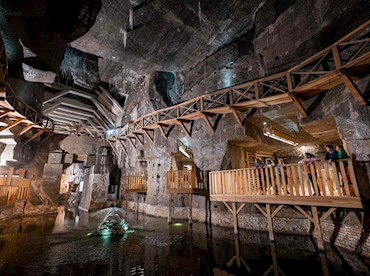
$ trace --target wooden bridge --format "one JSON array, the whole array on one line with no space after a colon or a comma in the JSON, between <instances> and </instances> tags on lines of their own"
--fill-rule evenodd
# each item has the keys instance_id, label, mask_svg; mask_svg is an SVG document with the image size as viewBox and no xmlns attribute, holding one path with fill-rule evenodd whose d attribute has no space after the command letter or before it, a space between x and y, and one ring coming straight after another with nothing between
<instances>
[{"instance_id":1,"label":"wooden bridge","mask_svg":"<svg viewBox=\"0 0 370 276\"><path fill-rule=\"evenodd\" d=\"M192 194L198 195L205 196L207 201L208 196L209 198L208 179L207 172L198 171L198 176L196 170L192 170L171 170L167 172L167 192L169 195L169 209L168 222L172 224L172 218L174 206L174 197L178 194L183 194L187 195L189 200L188 205L188 220L189 224L192 224Z\"/></svg>"},{"instance_id":2,"label":"wooden bridge","mask_svg":"<svg viewBox=\"0 0 370 276\"><path fill-rule=\"evenodd\" d=\"M218 122L224 114L231 113L237 122L242 127L240 112L251 111L261 108L290 103L294 104L303 117L307 117L307 112L300 102L343 83L362 106L366 103L355 83L370 72L370 20L365 23L347 35L330 46L286 71L233 86L183 102L179 104L153 112L135 120L124 126L116 129L114 134L107 138L112 141L118 141L126 152L125 146L120 140L129 141L135 148L137 143L143 144L145 135L152 143L154 139L154 130L159 129L165 140L175 126L179 126L187 135L191 136L193 121L199 119L203 119L211 131L215 132Z\"/></svg>"},{"instance_id":3,"label":"wooden bridge","mask_svg":"<svg viewBox=\"0 0 370 276\"><path fill-rule=\"evenodd\" d=\"M0 206L9 206L14 205L16 201L21 200L27 200L28 196L28 191L30 184L31 180L25 178L26 173L26 169L20 169L16 170L12 167L0 167Z\"/></svg>"},{"instance_id":4,"label":"wooden bridge","mask_svg":"<svg viewBox=\"0 0 370 276\"><path fill-rule=\"evenodd\" d=\"M130 193L135 193L138 195L137 200L138 198L137 205L137 209L136 211L138 212L139 203L140 199L140 196L143 196L145 202L145 196L147 192L147 177L145 176L125 176L124 192L126 196L125 195L126 201L126 209L127 211L128 199L127 194Z\"/></svg>"},{"instance_id":5,"label":"wooden bridge","mask_svg":"<svg viewBox=\"0 0 370 276\"><path fill-rule=\"evenodd\" d=\"M9 130L14 127L20 125L23 127L10 138L21 136L31 129L37 129L38 131L33 134L30 138L23 142L22 146L28 144L29 142L45 133L47 134L44 139L44 141L50 137L53 133L53 121L41 114L41 113L18 97L13 89L7 81L8 73L8 68L7 59L5 53L5 46L0 36L0 120L6 124L4 126L0 126L0 132L2 131ZM9 137L0 136L4 139Z\"/></svg>"},{"instance_id":6,"label":"wooden bridge","mask_svg":"<svg viewBox=\"0 0 370 276\"><path fill-rule=\"evenodd\" d=\"M323 243L320 224L327 218L338 208L347 208L362 209L362 204L352 162L351 160L342 160L331 164L327 161L315 162L317 163L309 165L301 164L292 164L284 165L279 168L275 167L257 169L253 168L219 171L209 173L210 185L210 200L223 202L229 211L232 213L234 221L234 232L238 233L237 219L237 215L247 203L252 203L267 219L270 240L274 240L273 231L273 217L285 206L289 205L295 207L298 211L315 225L316 236L318 241L319 248L323 249ZM318 211L318 207L329 209L320 215ZM307 206L311 208L311 214L305 210Z\"/></svg>"}]
</instances>

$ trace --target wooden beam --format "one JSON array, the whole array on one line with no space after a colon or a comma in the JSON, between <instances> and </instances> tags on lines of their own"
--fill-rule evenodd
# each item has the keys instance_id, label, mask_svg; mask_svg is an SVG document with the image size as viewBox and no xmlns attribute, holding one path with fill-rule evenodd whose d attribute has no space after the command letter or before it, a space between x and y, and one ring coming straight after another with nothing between
<instances>
[{"instance_id":1,"label":"wooden beam","mask_svg":"<svg viewBox=\"0 0 370 276\"><path fill-rule=\"evenodd\" d=\"M126 155L128 154L126 149L121 139L117 139L119 143Z\"/></svg>"},{"instance_id":2,"label":"wooden beam","mask_svg":"<svg viewBox=\"0 0 370 276\"><path fill-rule=\"evenodd\" d=\"M4 126L0 128L0 132L3 131L8 130L23 122L23 121L27 119L24 118L17 118L16 120L10 123L6 126Z\"/></svg>"},{"instance_id":3,"label":"wooden beam","mask_svg":"<svg viewBox=\"0 0 370 276\"><path fill-rule=\"evenodd\" d=\"M162 124L158 124L159 128L160 131L163 137L167 140L167 136L165 132L164 133L163 125Z\"/></svg>"},{"instance_id":4,"label":"wooden beam","mask_svg":"<svg viewBox=\"0 0 370 276\"><path fill-rule=\"evenodd\" d=\"M143 130L146 135L153 144L154 141L154 130L150 129L147 129L143 128ZM148 133L151 132L152 132L152 136Z\"/></svg>"},{"instance_id":5,"label":"wooden beam","mask_svg":"<svg viewBox=\"0 0 370 276\"><path fill-rule=\"evenodd\" d=\"M56 102L58 103L55 103L51 105L47 108L43 109L43 114L47 115L47 114L52 112L60 107L63 104L60 102Z\"/></svg>"},{"instance_id":6,"label":"wooden beam","mask_svg":"<svg viewBox=\"0 0 370 276\"><path fill-rule=\"evenodd\" d=\"M111 147L112 149L115 153L118 159L118 155L119 156L117 151L114 145L111 140L107 139L107 141Z\"/></svg>"},{"instance_id":7,"label":"wooden beam","mask_svg":"<svg viewBox=\"0 0 370 276\"><path fill-rule=\"evenodd\" d=\"M0 114L0 118L2 118L11 112L11 110L7 109L3 110Z\"/></svg>"},{"instance_id":8,"label":"wooden beam","mask_svg":"<svg viewBox=\"0 0 370 276\"><path fill-rule=\"evenodd\" d=\"M40 141L40 145L44 144L50 137L54 135L54 134L55 133L51 132L49 133L48 133L46 137L45 137Z\"/></svg>"},{"instance_id":9,"label":"wooden beam","mask_svg":"<svg viewBox=\"0 0 370 276\"><path fill-rule=\"evenodd\" d=\"M184 120L178 119L177 120L177 121L180 125L183 130L187 135L190 139L191 138L191 134L192 130L193 121L190 122L191 126L190 124L190 130L187 129L185 125L185 121L186 122L190 123L189 122Z\"/></svg>"},{"instance_id":10,"label":"wooden beam","mask_svg":"<svg viewBox=\"0 0 370 276\"><path fill-rule=\"evenodd\" d=\"M22 142L21 147L23 147L33 140L42 135L46 130L45 129L41 129L37 132L27 140L23 143Z\"/></svg>"},{"instance_id":11,"label":"wooden beam","mask_svg":"<svg viewBox=\"0 0 370 276\"><path fill-rule=\"evenodd\" d=\"M362 94L356 85L349 76L340 72L341 73L338 73L343 83L346 87L352 94L356 99L360 105L366 105L366 102L363 97Z\"/></svg>"},{"instance_id":12,"label":"wooden beam","mask_svg":"<svg viewBox=\"0 0 370 276\"><path fill-rule=\"evenodd\" d=\"M144 144L144 134L138 133L133 132L133 133L139 142L143 147ZM141 139L140 140L139 135L141 135Z\"/></svg>"},{"instance_id":13,"label":"wooden beam","mask_svg":"<svg viewBox=\"0 0 370 276\"><path fill-rule=\"evenodd\" d=\"M32 128L33 128L34 125L32 124L27 124L26 126L15 134L13 135L16 137L23 135L25 133Z\"/></svg>"},{"instance_id":14,"label":"wooden beam","mask_svg":"<svg viewBox=\"0 0 370 276\"><path fill-rule=\"evenodd\" d=\"M240 127L243 127L243 124L238 112L235 108L231 107L230 108L230 109L237 123Z\"/></svg>"},{"instance_id":15,"label":"wooden beam","mask_svg":"<svg viewBox=\"0 0 370 276\"><path fill-rule=\"evenodd\" d=\"M289 95L293 101L294 106L295 106L298 111L299 112L300 112L303 118L307 118L308 116L308 115L302 104L298 98L292 93L289 92Z\"/></svg>"},{"instance_id":16,"label":"wooden beam","mask_svg":"<svg viewBox=\"0 0 370 276\"><path fill-rule=\"evenodd\" d=\"M54 94L46 99L43 103L44 106L46 103L51 102L69 93L69 90L63 90L59 92L55 94Z\"/></svg>"},{"instance_id":17,"label":"wooden beam","mask_svg":"<svg viewBox=\"0 0 370 276\"><path fill-rule=\"evenodd\" d=\"M136 140L136 139L137 138L128 136L128 138L133 147L136 148L136 147L135 143L131 140L133 139Z\"/></svg>"},{"instance_id":18,"label":"wooden beam","mask_svg":"<svg viewBox=\"0 0 370 276\"><path fill-rule=\"evenodd\" d=\"M173 130L174 126L175 125L168 125L160 123L157 124L161 132L161 133L166 140L167 140L168 137L171 131ZM164 130L164 127L168 127L169 128L167 132L167 134Z\"/></svg>"}]
</instances>

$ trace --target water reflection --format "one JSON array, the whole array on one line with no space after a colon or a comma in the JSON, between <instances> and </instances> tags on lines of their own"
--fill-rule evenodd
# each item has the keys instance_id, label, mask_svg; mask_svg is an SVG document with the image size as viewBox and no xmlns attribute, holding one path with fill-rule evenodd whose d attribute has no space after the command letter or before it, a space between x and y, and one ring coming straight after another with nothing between
<instances>
[{"instance_id":1,"label":"water reflection","mask_svg":"<svg viewBox=\"0 0 370 276\"><path fill-rule=\"evenodd\" d=\"M270 243L266 232L240 231L239 236L235 236L231 228L210 227L200 223L194 223L191 228L185 223L167 225L165 219L148 217L118 210L129 224L132 231L122 238L116 237L88 237L87 233L96 227L113 208L110 208L93 213L80 212L75 215L60 209L57 216L37 217L9 220L0 224L0 275L123 275L321 275L353 275L369 273L369 260L329 246L327 251L318 253L312 240L308 237L276 235L276 243Z\"/></svg>"}]
</instances>

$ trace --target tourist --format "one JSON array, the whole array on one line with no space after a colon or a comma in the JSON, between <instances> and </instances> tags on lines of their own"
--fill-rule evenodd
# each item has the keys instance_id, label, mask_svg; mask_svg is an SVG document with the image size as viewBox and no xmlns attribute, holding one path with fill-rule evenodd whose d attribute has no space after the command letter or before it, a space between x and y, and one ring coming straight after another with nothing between
<instances>
[{"instance_id":1,"label":"tourist","mask_svg":"<svg viewBox=\"0 0 370 276\"><path fill-rule=\"evenodd\" d=\"M318 161L313 154L307 152L306 151L305 156L302 160L297 163L301 164L305 164L307 169L308 177L310 181L314 192L313 195L315 195L315 190L313 178L313 174L317 175L316 172L316 168L314 164ZM313 164L313 173L311 170L311 164ZM318 188L319 194L320 196L320 192Z\"/></svg>"},{"instance_id":2,"label":"tourist","mask_svg":"<svg viewBox=\"0 0 370 276\"><path fill-rule=\"evenodd\" d=\"M279 157L277 167L280 180L281 178L281 183L283 183L282 177L284 177L285 181L285 183L288 183L287 176L287 172L288 171L284 170L284 174L282 176L282 172L283 166L285 166L284 162L282 158L280 158ZM288 190L288 186L287 189L287 194L290 194ZM280 195L280 191L278 191L278 195L279 193ZM278 188L276 189L278 190Z\"/></svg>"},{"instance_id":3,"label":"tourist","mask_svg":"<svg viewBox=\"0 0 370 276\"><path fill-rule=\"evenodd\" d=\"M330 164L333 164L331 163L339 160L338 152L335 150L333 145L327 145L326 148L327 154L326 152L325 160L328 160Z\"/></svg>"},{"instance_id":4,"label":"tourist","mask_svg":"<svg viewBox=\"0 0 370 276\"><path fill-rule=\"evenodd\" d=\"M256 159L256 165L255 165L257 169L260 169L265 167L265 165L261 159Z\"/></svg>"},{"instance_id":5,"label":"tourist","mask_svg":"<svg viewBox=\"0 0 370 276\"><path fill-rule=\"evenodd\" d=\"M345 172L345 176L348 182L349 186L350 194L354 196L354 192L350 176L349 172L348 163L347 161L343 161L344 168ZM338 155L339 160L348 159L350 159L350 157L346 151L344 149L343 145L337 145L336 148ZM342 174L342 179L344 179L344 177Z\"/></svg>"},{"instance_id":6,"label":"tourist","mask_svg":"<svg viewBox=\"0 0 370 276\"><path fill-rule=\"evenodd\" d=\"M275 167L275 165L273 161L272 162L271 158L266 158L265 161L266 161L266 165L268 168Z\"/></svg>"}]
</instances>

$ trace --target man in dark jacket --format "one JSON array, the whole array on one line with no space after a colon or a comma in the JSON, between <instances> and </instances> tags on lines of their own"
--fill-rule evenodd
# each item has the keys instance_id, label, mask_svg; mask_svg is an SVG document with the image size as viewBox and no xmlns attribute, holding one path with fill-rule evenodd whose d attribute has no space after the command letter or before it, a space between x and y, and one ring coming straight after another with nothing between
<instances>
[{"instance_id":1,"label":"man in dark jacket","mask_svg":"<svg viewBox=\"0 0 370 276\"><path fill-rule=\"evenodd\" d=\"M333 145L327 145L326 148L327 154L326 152L325 160L328 160L330 163L335 161L339 160L338 152L335 149Z\"/></svg>"}]
</instances>

